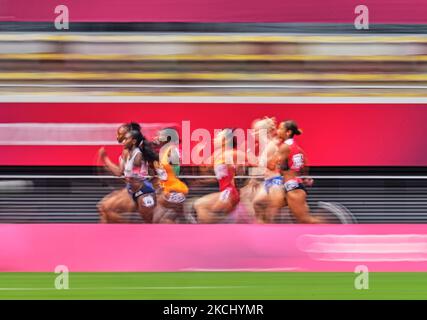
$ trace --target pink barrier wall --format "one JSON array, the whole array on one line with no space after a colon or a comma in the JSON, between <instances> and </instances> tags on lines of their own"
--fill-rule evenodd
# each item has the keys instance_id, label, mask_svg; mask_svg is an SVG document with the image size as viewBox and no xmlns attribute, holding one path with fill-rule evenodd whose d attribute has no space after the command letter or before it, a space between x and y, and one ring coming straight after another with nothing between
<instances>
[{"instance_id":1,"label":"pink barrier wall","mask_svg":"<svg viewBox=\"0 0 427 320\"><path fill-rule=\"evenodd\" d=\"M362 2L358 0L322 0L287 1L277 0L258 1L252 0L235 0L231 1L219 0L198 1L194 0L90 0L63 0L59 2L55 0L1 0L0 5L0 21L48 21L53 23L56 16L53 9L60 4L68 6L70 22L88 22L92 21L101 22L304 22L337 23L353 23L356 15L354 13L356 6L361 4L368 5L371 23L426 23L427 4L425 0L366 0Z\"/></svg>"},{"instance_id":2,"label":"pink barrier wall","mask_svg":"<svg viewBox=\"0 0 427 320\"><path fill-rule=\"evenodd\" d=\"M12 225L2 224L0 228L0 271L41 271L52 272L57 265L66 265L71 272L86 271L169 271L215 270L324 271L353 272L356 265L367 265L370 271L427 271L427 225L229 225L30 225Z\"/></svg>"}]
</instances>

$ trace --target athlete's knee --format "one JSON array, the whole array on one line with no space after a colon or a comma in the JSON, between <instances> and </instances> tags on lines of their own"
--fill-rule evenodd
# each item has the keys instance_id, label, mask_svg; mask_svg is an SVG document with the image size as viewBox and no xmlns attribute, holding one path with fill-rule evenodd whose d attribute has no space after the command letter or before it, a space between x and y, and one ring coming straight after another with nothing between
<instances>
[{"instance_id":1,"label":"athlete's knee","mask_svg":"<svg viewBox=\"0 0 427 320\"><path fill-rule=\"evenodd\" d=\"M96 206L98 211L100 215L104 213L109 208L107 208L105 200L102 200L98 202Z\"/></svg>"},{"instance_id":2,"label":"athlete's knee","mask_svg":"<svg viewBox=\"0 0 427 320\"><path fill-rule=\"evenodd\" d=\"M309 224L313 223L311 217L307 214L306 213L299 215L295 215L295 217L298 223L305 224Z\"/></svg>"},{"instance_id":3,"label":"athlete's knee","mask_svg":"<svg viewBox=\"0 0 427 320\"><path fill-rule=\"evenodd\" d=\"M196 211L198 211L203 210L206 206L206 201L206 200L202 198L204 197L198 199L194 202L193 206Z\"/></svg>"},{"instance_id":4,"label":"athlete's knee","mask_svg":"<svg viewBox=\"0 0 427 320\"><path fill-rule=\"evenodd\" d=\"M305 204L306 202L306 194L304 191L300 190L291 190L293 191L288 191L286 194L286 200L288 204L294 203Z\"/></svg>"},{"instance_id":5,"label":"athlete's knee","mask_svg":"<svg viewBox=\"0 0 427 320\"><path fill-rule=\"evenodd\" d=\"M270 201L269 202L271 207L278 208L280 208L284 206L285 202L285 195L283 194L275 194L274 196L270 197Z\"/></svg>"},{"instance_id":6,"label":"athlete's knee","mask_svg":"<svg viewBox=\"0 0 427 320\"><path fill-rule=\"evenodd\" d=\"M139 213L145 224L146 223L150 223L150 224L154 222L153 219L153 217L154 213L152 209L142 208L140 208L139 211Z\"/></svg>"},{"instance_id":7,"label":"athlete's knee","mask_svg":"<svg viewBox=\"0 0 427 320\"><path fill-rule=\"evenodd\" d=\"M265 208L265 202L261 200L257 200L253 201L253 209L258 213L264 210Z\"/></svg>"},{"instance_id":8,"label":"athlete's knee","mask_svg":"<svg viewBox=\"0 0 427 320\"><path fill-rule=\"evenodd\" d=\"M314 217L307 213L308 214L301 215L303 216L296 217L298 222L302 224L317 224L322 223L322 220L318 218Z\"/></svg>"}]
</instances>

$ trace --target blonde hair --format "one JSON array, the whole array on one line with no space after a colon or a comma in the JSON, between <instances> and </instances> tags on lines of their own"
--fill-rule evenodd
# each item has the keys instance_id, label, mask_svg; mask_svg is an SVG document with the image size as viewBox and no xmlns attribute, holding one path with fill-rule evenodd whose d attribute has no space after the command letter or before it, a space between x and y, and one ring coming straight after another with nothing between
<instances>
[{"instance_id":1,"label":"blonde hair","mask_svg":"<svg viewBox=\"0 0 427 320\"><path fill-rule=\"evenodd\" d=\"M265 117L262 119L256 119L252 124L252 128L254 131L267 130L267 132L271 132L269 131L276 129L276 119L273 117Z\"/></svg>"},{"instance_id":2,"label":"blonde hair","mask_svg":"<svg viewBox=\"0 0 427 320\"><path fill-rule=\"evenodd\" d=\"M214 138L214 142L216 143L220 142L223 143L227 143L233 139L233 130L229 128L225 128L217 132Z\"/></svg>"}]
</instances>

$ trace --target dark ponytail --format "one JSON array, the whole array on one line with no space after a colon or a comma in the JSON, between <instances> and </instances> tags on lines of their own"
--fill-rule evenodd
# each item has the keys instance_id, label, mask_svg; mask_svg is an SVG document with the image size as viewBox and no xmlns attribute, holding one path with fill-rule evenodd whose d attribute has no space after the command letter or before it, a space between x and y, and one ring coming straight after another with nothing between
<instances>
[{"instance_id":1,"label":"dark ponytail","mask_svg":"<svg viewBox=\"0 0 427 320\"><path fill-rule=\"evenodd\" d=\"M141 134L142 139L141 140L141 144L140 142L139 147L142 153L144 161L145 161L151 164L155 161L159 161L159 154L155 151L154 150L151 142L149 141Z\"/></svg>"},{"instance_id":2,"label":"dark ponytail","mask_svg":"<svg viewBox=\"0 0 427 320\"><path fill-rule=\"evenodd\" d=\"M144 138L142 134L139 130L132 130L128 132L130 133L128 134L130 134L132 138L136 140L136 146L139 147Z\"/></svg>"},{"instance_id":3,"label":"dark ponytail","mask_svg":"<svg viewBox=\"0 0 427 320\"><path fill-rule=\"evenodd\" d=\"M151 142L147 140L145 136L141 133L141 127L138 123L132 122L128 123L127 122L124 126L128 129L132 137L132 138L136 139L136 144L141 151L142 152L143 160L144 161L150 164L151 164L155 161L159 161L159 157L158 153L154 150Z\"/></svg>"}]
</instances>

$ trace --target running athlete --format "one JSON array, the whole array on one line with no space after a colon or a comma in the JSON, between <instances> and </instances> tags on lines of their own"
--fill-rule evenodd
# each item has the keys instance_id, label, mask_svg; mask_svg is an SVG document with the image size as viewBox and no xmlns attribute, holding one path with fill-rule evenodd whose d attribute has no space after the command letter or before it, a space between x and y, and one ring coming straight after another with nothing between
<instances>
[{"instance_id":1,"label":"running athlete","mask_svg":"<svg viewBox=\"0 0 427 320\"><path fill-rule=\"evenodd\" d=\"M134 205L133 202L129 201L128 189L124 188L122 189L113 191L102 199L97 206L100 216L100 220L102 223L113 222L129 222L122 214L124 213L131 212ZM122 144L125 138L126 133L127 133L133 129L138 130L140 128L139 124L131 122L132 123L126 123L119 126L116 133L118 143ZM117 176L120 175L120 167L114 163L106 156L105 150L99 151L100 157L103 152L105 155L105 159L104 166L113 174ZM122 153L119 159L126 156L129 151L123 147Z\"/></svg>"},{"instance_id":2,"label":"running athlete","mask_svg":"<svg viewBox=\"0 0 427 320\"><path fill-rule=\"evenodd\" d=\"M261 152L258 164L258 168L262 171L258 172L263 175L264 179L257 191L252 202L255 214L256 221L259 223L273 223L275 218L279 212L281 208L285 206L285 193L283 187L283 179L280 173L278 152L281 141L277 134L275 118L265 118L254 123L253 127L256 140L263 140L265 147Z\"/></svg>"},{"instance_id":3,"label":"running athlete","mask_svg":"<svg viewBox=\"0 0 427 320\"><path fill-rule=\"evenodd\" d=\"M124 212L138 212L147 224L152 222L153 211L156 204L155 191L151 183L147 180L148 170L148 166L158 159L158 155L155 154L150 147L148 142L140 131L140 126L137 124L133 124L122 140L124 147L122 154L119 159L119 165L114 164L108 157L104 148L100 148L99 156L109 170L116 176L123 176L127 184L125 189L126 197L123 190L118 192L114 198L107 199L107 203L101 201L99 207L102 222L126 222L121 214Z\"/></svg>"},{"instance_id":4,"label":"running athlete","mask_svg":"<svg viewBox=\"0 0 427 320\"><path fill-rule=\"evenodd\" d=\"M305 186L311 186L314 180L310 179L303 179L299 176L307 174L306 158L304 152L299 146L294 139L295 135L299 135L303 132L298 127L295 121L290 120L280 123L277 133L279 137L284 141L280 146L278 151L280 166L284 181L284 188L286 192L286 202L291 212L300 223L323 223L321 219L311 216L309 207L306 200L307 194Z\"/></svg>"},{"instance_id":5,"label":"running athlete","mask_svg":"<svg viewBox=\"0 0 427 320\"><path fill-rule=\"evenodd\" d=\"M179 135L176 128L170 127L168 128L161 129L158 133L157 137L155 137L153 143L155 144L157 153L160 153L160 149L167 144L169 148L170 146L169 153L169 161L171 165L176 176L179 176L180 172L180 150L179 146L180 142Z\"/></svg>"},{"instance_id":6,"label":"running athlete","mask_svg":"<svg viewBox=\"0 0 427 320\"><path fill-rule=\"evenodd\" d=\"M156 223L175 223L177 218L183 215L183 204L188 193L188 188L186 184L177 178L176 173L176 165L174 169L173 163L177 164L174 160L176 148L175 144L169 144L165 139L164 148L161 148L160 152L159 161L154 162L161 189L161 191L157 198L159 206L156 207L153 222Z\"/></svg>"},{"instance_id":7,"label":"running athlete","mask_svg":"<svg viewBox=\"0 0 427 320\"><path fill-rule=\"evenodd\" d=\"M231 129L224 129L217 134L214 141L215 145L215 151L213 157L209 162L213 163L216 178L219 184L219 192L206 195L195 201L194 205L197 215L198 223L215 223L219 222L229 215L236 207L240 199L239 192L235 184L234 178L237 168L236 164L237 162L238 153L234 145L232 150L228 146L232 145L233 137Z\"/></svg>"}]
</instances>

